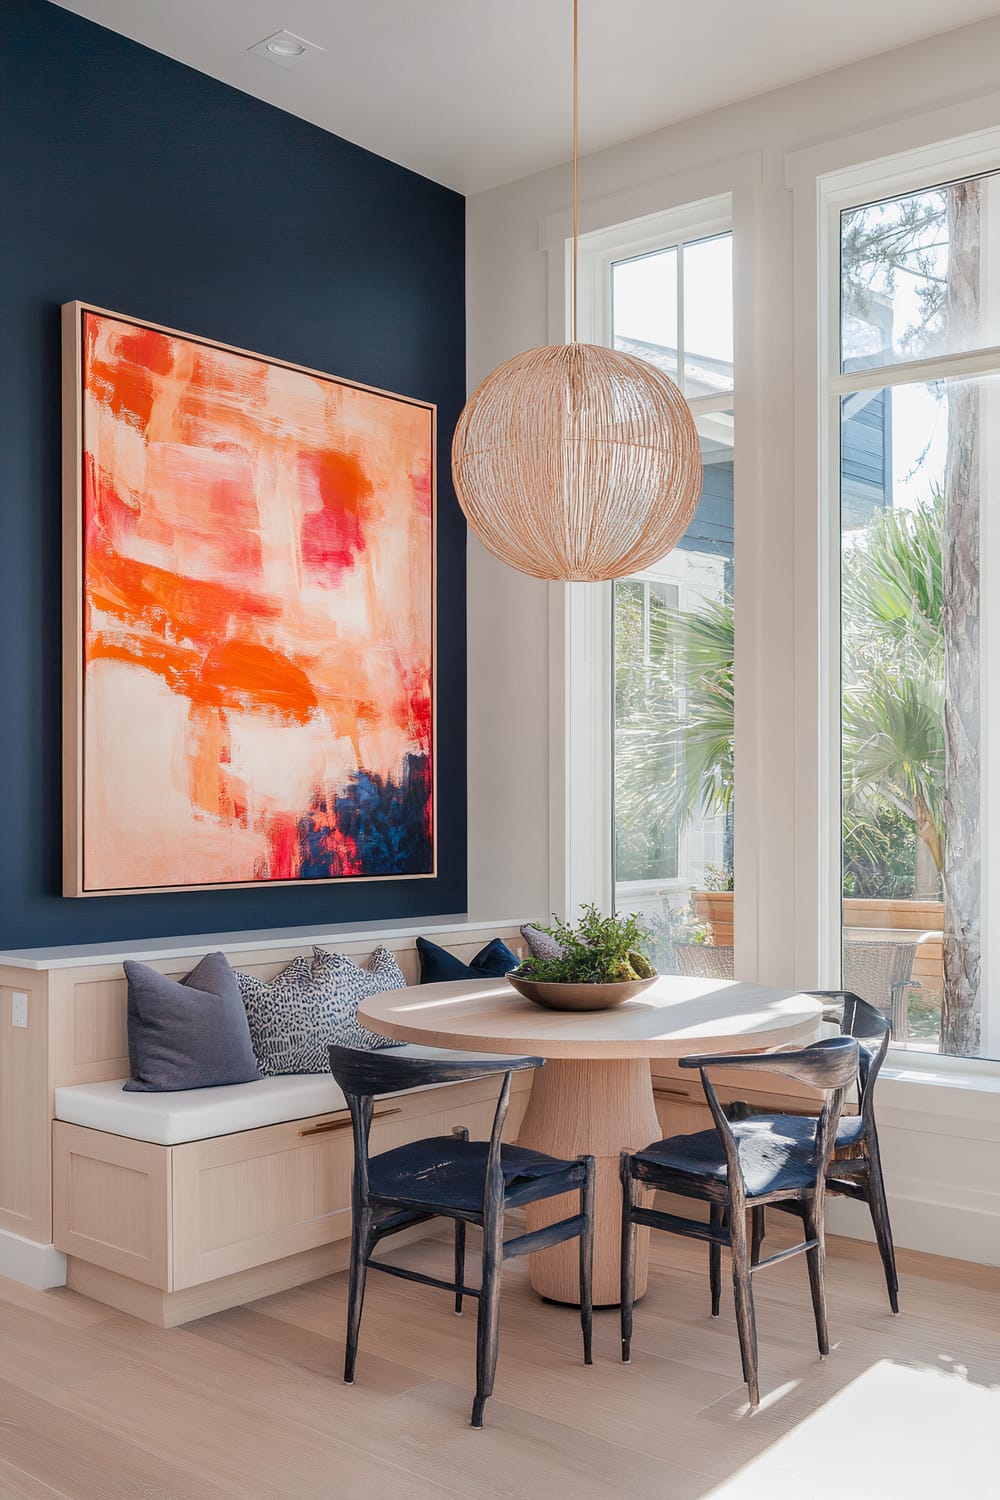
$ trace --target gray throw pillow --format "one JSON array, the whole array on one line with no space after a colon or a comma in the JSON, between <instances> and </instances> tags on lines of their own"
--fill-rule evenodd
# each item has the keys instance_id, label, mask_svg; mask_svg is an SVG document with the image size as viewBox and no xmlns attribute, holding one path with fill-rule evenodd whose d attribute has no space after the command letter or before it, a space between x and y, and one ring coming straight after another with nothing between
<instances>
[{"instance_id":1,"label":"gray throw pillow","mask_svg":"<svg viewBox=\"0 0 1000 1500\"><path fill-rule=\"evenodd\" d=\"M208 953L183 980L173 979L144 964L127 959L123 965L128 983L128 1041L131 1077L124 1085L125 1091L172 1091L248 1082L261 1078L254 1056L248 1024L236 977L223 953Z\"/></svg>"},{"instance_id":2,"label":"gray throw pillow","mask_svg":"<svg viewBox=\"0 0 1000 1500\"><path fill-rule=\"evenodd\" d=\"M242 972L236 972L259 1067L265 1076L326 1072L329 1066L327 1048L330 1043L365 1049L381 1048L397 1044L364 1028L357 1019L357 1006L364 997L382 990L405 987L405 979L389 950L379 947L363 969L346 956L315 948L313 962L299 956L270 982Z\"/></svg>"},{"instance_id":3,"label":"gray throw pillow","mask_svg":"<svg viewBox=\"0 0 1000 1500\"><path fill-rule=\"evenodd\" d=\"M533 957L545 960L557 959L563 957L565 951L563 945L556 939L533 924L523 924L520 930L528 945L529 951Z\"/></svg>"}]
</instances>

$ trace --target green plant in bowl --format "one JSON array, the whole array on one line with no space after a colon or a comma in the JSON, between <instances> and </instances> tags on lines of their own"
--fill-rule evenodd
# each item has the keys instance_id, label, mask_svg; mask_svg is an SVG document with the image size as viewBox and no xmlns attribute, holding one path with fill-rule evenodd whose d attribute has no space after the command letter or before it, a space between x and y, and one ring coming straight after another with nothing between
<instances>
[{"instance_id":1,"label":"green plant in bowl","mask_svg":"<svg viewBox=\"0 0 1000 1500\"><path fill-rule=\"evenodd\" d=\"M594 1009L620 1004L646 988L658 975L644 950L648 937L640 916L604 916L593 903L581 907L581 917L575 927L557 918L551 927L541 928L561 950L557 957L529 957L507 976L521 995L549 1008Z\"/></svg>"}]
</instances>

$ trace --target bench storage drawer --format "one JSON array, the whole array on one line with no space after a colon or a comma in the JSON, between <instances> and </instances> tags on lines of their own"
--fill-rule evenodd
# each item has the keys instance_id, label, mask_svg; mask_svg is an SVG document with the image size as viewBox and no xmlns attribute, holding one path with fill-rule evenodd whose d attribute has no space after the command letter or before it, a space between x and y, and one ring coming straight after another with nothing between
<instances>
[{"instance_id":1,"label":"bench storage drawer","mask_svg":"<svg viewBox=\"0 0 1000 1500\"><path fill-rule=\"evenodd\" d=\"M290 1274L298 1264L304 1281L346 1263L353 1151L349 1113L343 1111L166 1147L55 1120L53 1128L54 1244L70 1256L69 1283L112 1302L113 1280L81 1273L80 1262L160 1292L163 1310L196 1307L191 1317L276 1290L279 1278L260 1278L261 1269L282 1261ZM370 1138L374 1154L422 1137L449 1133L454 1125L466 1125L474 1138L489 1136L500 1080L491 1078L378 1099ZM507 1137L515 1138L526 1105L530 1075L514 1074ZM125 1309L147 1317L142 1308L159 1305L135 1293ZM344 1257L336 1260L315 1253L343 1241ZM179 1298L194 1288L205 1288L205 1296ZM179 1322L186 1318L154 1316L154 1321ZM205 1284L217 1286L214 1298Z\"/></svg>"}]
</instances>

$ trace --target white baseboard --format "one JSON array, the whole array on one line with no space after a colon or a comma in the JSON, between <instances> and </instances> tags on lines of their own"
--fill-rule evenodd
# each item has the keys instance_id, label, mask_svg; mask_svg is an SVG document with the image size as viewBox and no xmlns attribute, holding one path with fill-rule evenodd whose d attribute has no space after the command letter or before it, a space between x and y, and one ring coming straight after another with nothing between
<instances>
[{"instance_id":1,"label":"white baseboard","mask_svg":"<svg viewBox=\"0 0 1000 1500\"><path fill-rule=\"evenodd\" d=\"M1000 1224L995 1213L942 1204L931 1200L895 1195L889 1193L889 1210L894 1242L897 1248L907 1248L945 1257L988 1265L1000 1265ZM825 1225L830 1234L874 1242L874 1234L866 1204L843 1199L828 1198Z\"/></svg>"},{"instance_id":2,"label":"white baseboard","mask_svg":"<svg viewBox=\"0 0 1000 1500\"><path fill-rule=\"evenodd\" d=\"M66 1285L66 1256L50 1244L44 1244L30 1240L10 1231L0 1230L0 1276L25 1284L37 1290L42 1290Z\"/></svg>"}]
</instances>

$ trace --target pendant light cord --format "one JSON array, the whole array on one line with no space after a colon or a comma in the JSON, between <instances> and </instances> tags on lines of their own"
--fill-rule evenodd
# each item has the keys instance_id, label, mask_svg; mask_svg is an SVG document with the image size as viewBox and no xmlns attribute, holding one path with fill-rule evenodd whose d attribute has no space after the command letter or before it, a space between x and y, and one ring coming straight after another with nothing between
<instances>
[{"instance_id":1,"label":"pendant light cord","mask_svg":"<svg viewBox=\"0 0 1000 1500\"><path fill-rule=\"evenodd\" d=\"M573 343L577 342L578 271L579 209L578 195L579 137L579 0L573 0L573 245L572 268L572 313L571 326Z\"/></svg>"}]
</instances>

